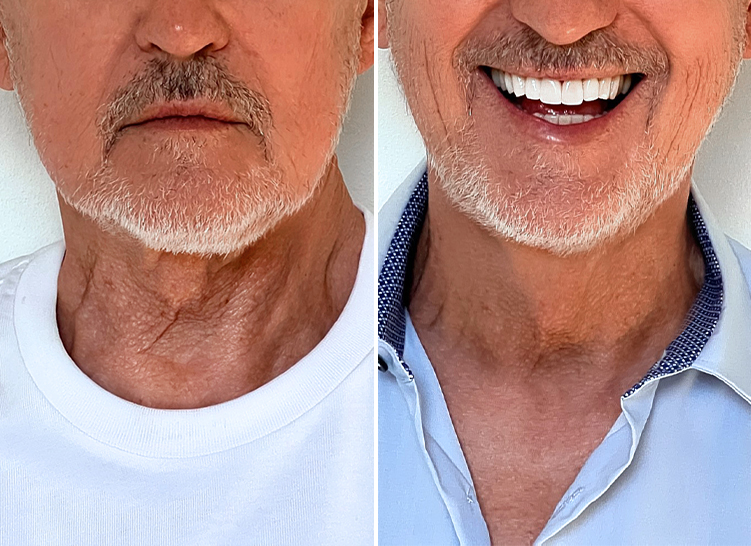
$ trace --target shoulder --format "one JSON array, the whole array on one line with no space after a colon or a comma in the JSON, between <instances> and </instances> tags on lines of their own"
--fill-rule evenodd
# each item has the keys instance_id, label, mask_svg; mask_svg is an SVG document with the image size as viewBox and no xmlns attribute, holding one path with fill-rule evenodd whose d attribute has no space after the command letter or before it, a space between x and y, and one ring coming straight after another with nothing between
<instances>
[{"instance_id":1,"label":"shoulder","mask_svg":"<svg viewBox=\"0 0 751 546\"><path fill-rule=\"evenodd\" d=\"M64 245L61 241L41 248L31 254L15 258L0 264L0 372L4 375L7 371L7 363L8 350L10 346L15 346L18 332L18 326L16 322L18 301L25 301L25 296L30 295L30 291L37 291L40 287L56 283L57 276L64 251ZM38 323L32 322L30 326L35 334ZM40 310L41 313L49 310ZM52 304L54 310L54 299Z\"/></svg>"},{"instance_id":2,"label":"shoulder","mask_svg":"<svg viewBox=\"0 0 751 546\"><path fill-rule=\"evenodd\" d=\"M751 290L751 250L743 244L736 240L730 237L727 237L730 246L738 261L747 285L748 285Z\"/></svg>"},{"instance_id":3,"label":"shoulder","mask_svg":"<svg viewBox=\"0 0 751 546\"><path fill-rule=\"evenodd\" d=\"M64 242L61 240L43 247L30 254L14 258L0 264L0 290L5 296L10 292L15 292L20 278L24 271L28 268L31 263L40 261L59 264L64 252ZM57 273L56 269L52 268L52 272Z\"/></svg>"}]
</instances>

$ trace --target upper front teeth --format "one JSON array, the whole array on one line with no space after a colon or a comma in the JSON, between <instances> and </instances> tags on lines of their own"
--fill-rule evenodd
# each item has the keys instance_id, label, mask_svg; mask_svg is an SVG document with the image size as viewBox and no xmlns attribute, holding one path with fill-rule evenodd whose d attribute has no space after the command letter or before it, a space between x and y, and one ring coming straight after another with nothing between
<instances>
[{"instance_id":1,"label":"upper front teeth","mask_svg":"<svg viewBox=\"0 0 751 546\"><path fill-rule=\"evenodd\" d=\"M508 93L518 97L525 96L530 99L537 100L549 105L579 105L586 101L592 101L600 99L609 100L615 99L619 94L625 94L631 89L632 79L629 74L606 78L594 78L582 80L574 80L562 81L545 78L528 78L509 74L497 69L491 69L492 78L496 86Z\"/></svg>"}]
</instances>

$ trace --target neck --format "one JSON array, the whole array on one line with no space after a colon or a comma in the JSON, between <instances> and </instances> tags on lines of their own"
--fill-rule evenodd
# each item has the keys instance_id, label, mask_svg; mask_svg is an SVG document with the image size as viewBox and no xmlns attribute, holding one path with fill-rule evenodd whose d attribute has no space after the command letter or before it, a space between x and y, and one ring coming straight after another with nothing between
<instances>
[{"instance_id":1,"label":"neck","mask_svg":"<svg viewBox=\"0 0 751 546\"><path fill-rule=\"evenodd\" d=\"M364 234L364 219L351 201L335 161L312 198L299 212L283 221L259 241L235 256L203 257L151 251L129 237L103 229L60 201L67 250L58 279L58 325L64 346L77 365L98 384L117 396L142 405L160 408L196 408L220 403L250 392L284 372L320 342L343 310L355 281Z\"/></svg>"},{"instance_id":2,"label":"neck","mask_svg":"<svg viewBox=\"0 0 751 546\"><path fill-rule=\"evenodd\" d=\"M681 330L684 319L701 286L701 254L691 234L685 212L690 186L688 182L635 232L606 243L589 252L563 257L505 240L477 225L455 209L436 185L431 186L428 218L419 241L409 310L414 324L432 360L449 362L461 357L465 373L499 374L505 381L546 378L567 388L566 381L578 381L586 375L623 392L644 374Z\"/></svg>"}]
</instances>

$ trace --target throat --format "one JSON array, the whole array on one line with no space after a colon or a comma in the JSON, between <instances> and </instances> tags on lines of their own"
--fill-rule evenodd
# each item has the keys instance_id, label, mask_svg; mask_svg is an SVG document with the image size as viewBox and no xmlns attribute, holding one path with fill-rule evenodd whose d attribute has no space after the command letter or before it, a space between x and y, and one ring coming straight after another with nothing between
<instances>
[{"instance_id":1,"label":"throat","mask_svg":"<svg viewBox=\"0 0 751 546\"><path fill-rule=\"evenodd\" d=\"M58 278L57 323L62 343L75 364L90 378L112 394L138 404L155 408L186 409L218 404L255 390L290 368L318 345L343 311L355 283L365 234L365 218L352 202L335 165L305 206L256 243L234 256L183 256L149 250L139 242L99 228L61 201L67 248Z\"/></svg>"}]
</instances>

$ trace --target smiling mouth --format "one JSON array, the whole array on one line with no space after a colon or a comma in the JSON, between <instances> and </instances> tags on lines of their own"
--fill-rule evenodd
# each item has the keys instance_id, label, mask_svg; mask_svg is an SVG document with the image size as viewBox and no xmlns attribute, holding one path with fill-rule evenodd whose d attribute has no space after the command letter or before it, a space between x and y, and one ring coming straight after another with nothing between
<instances>
[{"instance_id":1,"label":"smiling mouth","mask_svg":"<svg viewBox=\"0 0 751 546\"><path fill-rule=\"evenodd\" d=\"M645 75L637 73L616 75L612 77L569 80L563 81L554 79L518 76L492 67L480 68L493 82L503 97L520 110L553 125L576 125L589 122L607 115L625 99L643 79Z\"/></svg>"}]
</instances>

